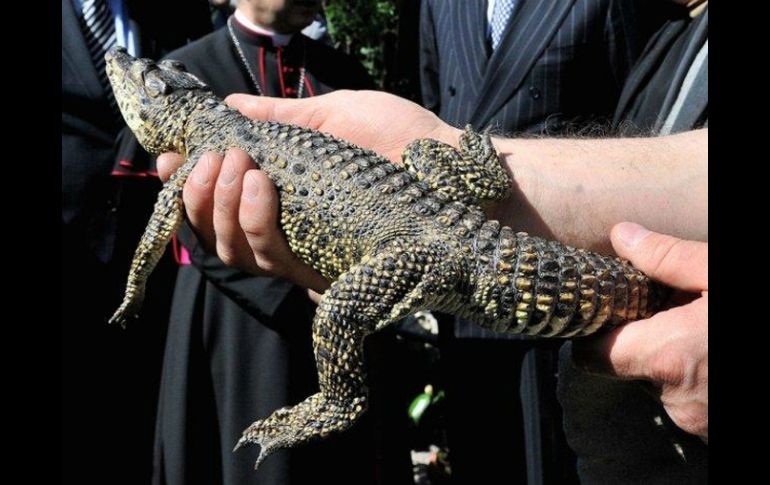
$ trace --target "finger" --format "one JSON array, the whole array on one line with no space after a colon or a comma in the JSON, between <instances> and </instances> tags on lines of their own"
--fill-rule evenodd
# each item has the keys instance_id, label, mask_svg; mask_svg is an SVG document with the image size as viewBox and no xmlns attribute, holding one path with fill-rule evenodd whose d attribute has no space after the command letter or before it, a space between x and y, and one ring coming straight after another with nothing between
<instances>
[{"instance_id":1,"label":"finger","mask_svg":"<svg viewBox=\"0 0 770 485\"><path fill-rule=\"evenodd\" d=\"M263 120L273 120L285 123L293 123L299 111L297 108L302 106L304 100L265 97L242 94L231 94L225 100L226 104L237 109L246 116L254 119Z\"/></svg>"},{"instance_id":2,"label":"finger","mask_svg":"<svg viewBox=\"0 0 770 485\"><path fill-rule=\"evenodd\" d=\"M223 157L220 153L208 152L202 155L186 181L183 193L183 200L190 223L204 249L210 252L214 249L216 239L212 220L214 188L221 166Z\"/></svg>"},{"instance_id":3,"label":"finger","mask_svg":"<svg viewBox=\"0 0 770 485\"><path fill-rule=\"evenodd\" d=\"M185 162L184 158L179 154L171 152L166 152L157 157L156 163L159 176L164 182L169 179L172 174Z\"/></svg>"},{"instance_id":4,"label":"finger","mask_svg":"<svg viewBox=\"0 0 770 485\"><path fill-rule=\"evenodd\" d=\"M652 278L663 283L686 291L697 292L708 290L708 243L682 240L674 237L653 232L637 224L625 222L616 225L612 230L611 235L612 244L620 257L627 259L636 267Z\"/></svg>"},{"instance_id":5,"label":"finger","mask_svg":"<svg viewBox=\"0 0 770 485\"><path fill-rule=\"evenodd\" d=\"M270 120L307 127L313 129L318 129L325 120L325 116L317 116L317 112L324 106L329 95L325 95L309 98L296 99L292 98L274 98L240 94L233 94L224 99L228 105L237 109L244 115L250 118L265 121Z\"/></svg>"},{"instance_id":6,"label":"finger","mask_svg":"<svg viewBox=\"0 0 770 485\"><path fill-rule=\"evenodd\" d=\"M313 290L307 290L307 294L309 299L314 303L317 305L320 303L320 300L322 296L323 295Z\"/></svg>"},{"instance_id":7,"label":"finger","mask_svg":"<svg viewBox=\"0 0 770 485\"><path fill-rule=\"evenodd\" d=\"M225 98L225 104L238 110L244 115L250 118L264 121L276 119L273 114L275 107L275 103L282 101L277 98L266 97L243 94L231 94Z\"/></svg>"},{"instance_id":8,"label":"finger","mask_svg":"<svg viewBox=\"0 0 770 485\"><path fill-rule=\"evenodd\" d=\"M249 171L244 175L242 197L239 213L239 221L253 250L258 253L266 253L272 248L271 239L278 228L279 197L275 187L265 172L254 169ZM269 271L273 268L265 268Z\"/></svg>"},{"instance_id":9,"label":"finger","mask_svg":"<svg viewBox=\"0 0 770 485\"><path fill-rule=\"evenodd\" d=\"M578 367L588 372L623 379L646 379L658 383L674 381L685 372L686 355L682 355L680 342L691 342L694 334L703 341L698 344L707 349L707 332L699 332L692 327L696 325L703 325L707 320L707 310L708 304L706 295L694 303L661 312L648 319L632 322L601 335L573 341L573 360ZM692 347L685 349L691 351Z\"/></svg>"},{"instance_id":10,"label":"finger","mask_svg":"<svg viewBox=\"0 0 770 485\"><path fill-rule=\"evenodd\" d=\"M273 183L264 172L257 170L249 170L244 177L242 197L240 206L239 221L259 267L265 271L288 279L305 287L320 291L325 290L329 285L328 281L294 255L288 245L278 223L279 211L279 196Z\"/></svg>"},{"instance_id":11,"label":"finger","mask_svg":"<svg viewBox=\"0 0 770 485\"><path fill-rule=\"evenodd\" d=\"M246 152L238 148L228 149L225 155L214 192L213 219L213 226L216 237L216 249L218 257L226 264L232 266L238 266L242 269L253 272L258 270L251 250L238 220L239 209L244 173L255 166L254 162Z\"/></svg>"}]
</instances>

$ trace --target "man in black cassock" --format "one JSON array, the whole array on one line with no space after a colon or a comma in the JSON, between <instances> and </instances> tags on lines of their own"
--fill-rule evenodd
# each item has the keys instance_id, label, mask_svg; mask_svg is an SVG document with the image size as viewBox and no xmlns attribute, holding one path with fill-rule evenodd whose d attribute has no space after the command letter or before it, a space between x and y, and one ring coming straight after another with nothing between
<instances>
[{"instance_id":1,"label":"man in black cassock","mask_svg":"<svg viewBox=\"0 0 770 485\"><path fill-rule=\"evenodd\" d=\"M189 227L181 228L174 248L180 264L169 326L157 418L154 484L235 484L375 483L375 456L371 419L364 419L350 432L296 449L278 452L253 471L259 447L246 447L233 454L232 449L246 427L283 406L294 404L319 390L311 340L311 325L315 307L301 288L281 279L257 277L226 267L220 259L204 252ZM201 78L219 97L240 93L289 98L309 97L342 88L355 89L373 88L373 83L363 67L353 58L299 33L312 22L320 7L320 1L282 1L242 0L223 28L166 56L183 62L188 70Z\"/></svg>"}]
</instances>

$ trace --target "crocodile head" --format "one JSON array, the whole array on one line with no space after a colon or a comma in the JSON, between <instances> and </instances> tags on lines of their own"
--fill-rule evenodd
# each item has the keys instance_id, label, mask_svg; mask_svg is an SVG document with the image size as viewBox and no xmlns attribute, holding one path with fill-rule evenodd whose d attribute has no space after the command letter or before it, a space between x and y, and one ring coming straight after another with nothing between
<instances>
[{"instance_id":1,"label":"crocodile head","mask_svg":"<svg viewBox=\"0 0 770 485\"><path fill-rule=\"evenodd\" d=\"M157 63L148 59L137 59L128 54L124 48L118 47L108 52L105 57L107 74L113 89L114 95L125 120L141 144L151 153L159 153L165 151L174 151L183 153L185 123L191 111L201 104L204 98L213 97L211 91L200 79L185 71L184 65L180 61L166 60Z\"/></svg>"}]
</instances>

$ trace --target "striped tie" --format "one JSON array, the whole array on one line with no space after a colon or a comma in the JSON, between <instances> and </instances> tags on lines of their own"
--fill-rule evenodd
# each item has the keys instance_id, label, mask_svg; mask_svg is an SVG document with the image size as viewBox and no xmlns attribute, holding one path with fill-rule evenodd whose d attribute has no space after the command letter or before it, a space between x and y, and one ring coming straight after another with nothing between
<instances>
[{"instance_id":1,"label":"striped tie","mask_svg":"<svg viewBox=\"0 0 770 485\"><path fill-rule=\"evenodd\" d=\"M501 40L514 8L515 3L514 0L496 0L494 6L490 25L491 29L491 44L493 49L496 49Z\"/></svg>"},{"instance_id":2,"label":"striped tie","mask_svg":"<svg viewBox=\"0 0 770 485\"><path fill-rule=\"evenodd\" d=\"M119 111L106 73L104 56L106 52L116 45L116 36L114 18L105 0L83 0L81 23L81 27L97 73L106 95L110 106L114 113L119 117Z\"/></svg>"}]
</instances>

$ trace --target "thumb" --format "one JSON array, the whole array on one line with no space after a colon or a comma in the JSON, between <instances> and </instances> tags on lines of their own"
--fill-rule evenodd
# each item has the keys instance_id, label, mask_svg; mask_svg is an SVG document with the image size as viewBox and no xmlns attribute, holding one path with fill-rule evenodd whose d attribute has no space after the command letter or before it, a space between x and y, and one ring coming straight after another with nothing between
<instances>
[{"instance_id":1,"label":"thumb","mask_svg":"<svg viewBox=\"0 0 770 485\"><path fill-rule=\"evenodd\" d=\"M245 94L231 94L225 98L226 104L238 110L244 115L250 118L265 121L275 119L274 112L277 99L269 97L256 96Z\"/></svg>"},{"instance_id":2,"label":"thumb","mask_svg":"<svg viewBox=\"0 0 770 485\"><path fill-rule=\"evenodd\" d=\"M240 94L231 94L224 100L228 105L240 111L243 115L252 119L263 121L273 121L304 126L309 125L310 128L317 129L320 119L313 123L314 106L318 106L321 102L315 97L298 99L290 98L277 98Z\"/></svg>"},{"instance_id":3,"label":"thumb","mask_svg":"<svg viewBox=\"0 0 770 485\"><path fill-rule=\"evenodd\" d=\"M161 154L157 157L156 164L159 176L165 183L173 174L185 161L184 157L176 153L169 152Z\"/></svg>"},{"instance_id":4,"label":"thumb","mask_svg":"<svg viewBox=\"0 0 770 485\"><path fill-rule=\"evenodd\" d=\"M684 240L674 237L653 232L635 223L623 222L615 226L611 232L611 239L614 249L621 258L627 259L637 268L655 280L678 289L691 292L699 292L708 290L708 243Z\"/></svg>"}]
</instances>

